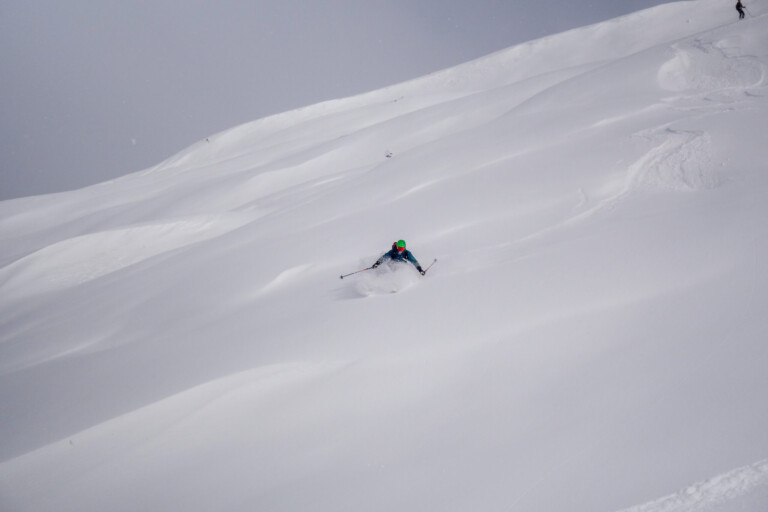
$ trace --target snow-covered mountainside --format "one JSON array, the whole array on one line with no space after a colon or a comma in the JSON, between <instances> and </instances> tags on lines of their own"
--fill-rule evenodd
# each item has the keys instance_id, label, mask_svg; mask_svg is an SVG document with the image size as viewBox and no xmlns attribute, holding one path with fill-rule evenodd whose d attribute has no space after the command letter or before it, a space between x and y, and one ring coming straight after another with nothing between
<instances>
[{"instance_id":1,"label":"snow-covered mountainside","mask_svg":"<svg viewBox=\"0 0 768 512\"><path fill-rule=\"evenodd\" d=\"M768 267L768 0L749 1L750 16L739 22L731 1L699 0L669 4L514 47L470 63L397 86L270 117L212 136L153 168L79 191L0 202L0 509L5 512L202 511L707 511L766 511L768 504ZM424 277L407 265L380 267L339 280L339 275L367 268L400 237L423 265L439 260Z\"/></svg>"}]
</instances>

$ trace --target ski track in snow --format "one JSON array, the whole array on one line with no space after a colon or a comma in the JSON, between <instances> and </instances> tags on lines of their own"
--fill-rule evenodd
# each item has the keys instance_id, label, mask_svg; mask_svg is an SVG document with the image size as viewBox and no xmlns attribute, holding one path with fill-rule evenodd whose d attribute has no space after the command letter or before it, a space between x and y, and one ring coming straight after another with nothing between
<instances>
[{"instance_id":1,"label":"ski track in snow","mask_svg":"<svg viewBox=\"0 0 768 512\"><path fill-rule=\"evenodd\" d=\"M753 108L749 103L741 104L746 97L766 95L766 64L753 55L742 55L739 51L740 36L731 36L712 42L696 38L684 43L672 44L674 56L659 68L657 79L663 89L679 93L680 95L663 99L664 104L682 111L695 113L695 117L704 117L730 111ZM671 123L634 134L652 148L628 167L625 184L618 191L564 222L563 226L581 220L612 206L641 185L676 191L692 191L713 189L723 185L725 178L721 176L709 151L712 142L710 134L705 131L678 129ZM576 209L587 206L589 202L583 189L578 190L582 198ZM627 117L600 121L597 125L612 124Z\"/></svg>"},{"instance_id":2,"label":"ski track in snow","mask_svg":"<svg viewBox=\"0 0 768 512\"><path fill-rule=\"evenodd\" d=\"M647 185L681 191L690 191L711 189L720 186L722 180L716 174L709 151L711 139L708 133L704 132L677 130L668 127L653 129L638 135L655 147L631 166L628 172L629 178L628 191L638 185Z\"/></svg>"}]
</instances>

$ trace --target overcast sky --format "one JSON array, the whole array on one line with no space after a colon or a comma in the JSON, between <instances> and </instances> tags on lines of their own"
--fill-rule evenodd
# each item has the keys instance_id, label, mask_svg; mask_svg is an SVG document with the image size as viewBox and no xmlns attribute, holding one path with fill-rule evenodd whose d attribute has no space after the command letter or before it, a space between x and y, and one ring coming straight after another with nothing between
<instances>
[{"instance_id":1,"label":"overcast sky","mask_svg":"<svg viewBox=\"0 0 768 512\"><path fill-rule=\"evenodd\" d=\"M667 2L661 0L275 0L0 0L0 200L72 189L147 168L208 135L271 114L384 87L467 61L515 44Z\"/></svg>"}]
</instances>

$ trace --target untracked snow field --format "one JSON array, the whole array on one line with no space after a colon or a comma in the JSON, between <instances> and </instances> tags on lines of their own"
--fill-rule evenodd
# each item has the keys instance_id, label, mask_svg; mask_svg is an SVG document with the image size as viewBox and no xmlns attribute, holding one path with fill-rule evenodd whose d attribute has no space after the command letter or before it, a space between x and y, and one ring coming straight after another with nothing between
<instances>
[{"instance_id":1,"label":"untracked snow field","mask_svg":"<svg viewBox=\"0 0 768 512\"><path fill-rule=\"evenodd\" d=\"M731 1L698 0L668 4L513 47L469 63L389 88L265 118L209 137L150 169L77 191L0 202L0 509L4 512L267 511L766 512L768 501L768 0L750 0L750 16L739 22ZM424 277L405 264L338 277L368 267L401 237L424 267L438 260Z\"/></svg>"}]
</instances>

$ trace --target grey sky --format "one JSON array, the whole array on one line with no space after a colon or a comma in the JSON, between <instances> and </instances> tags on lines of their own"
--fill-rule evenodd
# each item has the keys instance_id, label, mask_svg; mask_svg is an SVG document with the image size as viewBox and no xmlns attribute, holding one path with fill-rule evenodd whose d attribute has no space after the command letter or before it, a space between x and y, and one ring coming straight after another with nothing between
<instances>
[{"instance_id":1,"label":"grey sky","mask_svg":"<svg viewBox=\"0 0 768 512\"><path fill-rule=\"evenodd\" d=\"M271 114L379 88L449 67L515 44L663 3L669 0L540 0L536 2L517 0L186 0L0 0L0 199L69 190L147 168L207 135Z\"/></svg>"}]
</instances>

